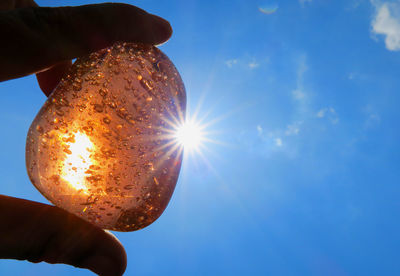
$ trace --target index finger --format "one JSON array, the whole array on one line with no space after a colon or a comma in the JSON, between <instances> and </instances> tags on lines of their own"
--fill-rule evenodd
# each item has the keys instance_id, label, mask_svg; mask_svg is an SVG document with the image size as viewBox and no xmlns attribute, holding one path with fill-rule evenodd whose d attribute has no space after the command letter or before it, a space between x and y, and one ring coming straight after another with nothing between
<instances>
[{"instance_id":1,"label":"index finger","mask_svg":"<svg viewBox=\"0 0 400 276\"><path fill-rule=\"evenodd\" d=\"M159 44L168 40L172 33L171 27L167 21L157 16L150 14L139 8L125 4L107 3L101 4L72 7L47 8L41 7L32 7L0 12L0 36L2 40L0 47L0 81L20 77L43 70L57 63L90 53L111 45L117 41L136 42L148 44Z\"/></svg>"}]
</instances>

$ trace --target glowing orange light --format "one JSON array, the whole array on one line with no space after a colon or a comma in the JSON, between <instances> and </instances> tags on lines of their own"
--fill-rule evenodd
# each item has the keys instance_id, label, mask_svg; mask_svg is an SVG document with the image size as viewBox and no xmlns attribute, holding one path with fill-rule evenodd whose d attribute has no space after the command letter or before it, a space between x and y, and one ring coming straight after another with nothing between
<instances>
[{"instance_id":1,"label":"glowing orange light","mask_svg":"<svg viewBox=\"0 0 400 276\"><path fill-rule=\"evenodd\" d=\"M184 87L179 75L174 66L164 54L155 47L132 44L117 44L111 47L77 60L69 73L60 83L50 96L32 123L27 139L26 156L27 170L32 183L53 203L103 228L121 231L133 231L147 226L159 217L167 205L176 184L182 160L182 151L171 133L176 130L167 122L174 121L181 121L185 114L186 97Z\"/></svg>"},{"instance_id":2,"label":"glowing orange light","mask_svg":"<svg viewBox=\"0 0 400 276\"><path fill-rule=\"evenodd\" d=\"M73 135L72 138L65 143L66 158L63 162L63 167L61 177L66 180L71 187L77 190L81 190L86 193L88 192L88 186L86 183L86 177L89 177L88 171L90 167L94 165L91 155L95 149L93 144L88 136L78 131L78 132Z\"/></svg>"}]
</instances>

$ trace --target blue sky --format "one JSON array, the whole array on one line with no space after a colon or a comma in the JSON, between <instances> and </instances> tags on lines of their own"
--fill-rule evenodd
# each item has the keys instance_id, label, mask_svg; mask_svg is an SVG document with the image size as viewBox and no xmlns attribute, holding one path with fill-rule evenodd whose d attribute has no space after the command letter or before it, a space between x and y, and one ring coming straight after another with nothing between
<instances>
[{"instance_id":1,"label":"blue sky","mask_svg":"<svg viewBox=\"0 0 400 276\"><path fill-rule=\"evenodd\" d=\"M400 275L400 263L398 259L400 223L398 219L400 210L400 132L398 126L400 118L400 1L335 0L247 1L140 0L133 3L172 22L174 33L170 41L160 47L176 65L186 85L190 111L197 110L204 123L215 121L208 128L208 138L219 142L204 144L203 158L199 155L186 156L176 190L166 211L154 224L140 231L115 234L125 246L128 256L127 275ZM1 83L0 97L3 104L0 113L2 133L0 140L1 147L0 170L2 181L0 193L40 201L47 202L30 183L25 170L25 138L30 124L45 100L33 76ZM0 275L92 275L88 272L63 265L33 264L26 262L1 260ZM37 0L40 6L54 6L54 1ZM68 1L69 5L89 4L97 1Z\"/></svg>"}]
</instances>

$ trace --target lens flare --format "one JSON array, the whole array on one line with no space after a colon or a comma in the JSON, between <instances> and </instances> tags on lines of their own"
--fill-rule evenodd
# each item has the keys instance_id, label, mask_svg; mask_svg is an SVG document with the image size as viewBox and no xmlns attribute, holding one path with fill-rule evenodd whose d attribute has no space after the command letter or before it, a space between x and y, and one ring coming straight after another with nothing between
<instances>
[{"instance_id":1,"label":"lens flare","mask_svg":"<svg viewBox=\"0 0 400 276\"><path fill-rule=\"evenodd\" d=\"M279 6L276 4L268 4L270 5L266 5L258 7L258 10L263 13L269 15L273 14L277 11Z\"/></svg>"},{"instance_id":2,"label":"lens flare","mask_svg":"<svg viewBox=\"0 0 400 276\"><path fill-rule=\"evenodd\" d=\"M202 130L202 128L199 124L192 120L188 120L183 124L177 127L175 135L176 142L187 150L189 151L198 150L204 140L204 134Z\"/></svg>"}]
</instances>

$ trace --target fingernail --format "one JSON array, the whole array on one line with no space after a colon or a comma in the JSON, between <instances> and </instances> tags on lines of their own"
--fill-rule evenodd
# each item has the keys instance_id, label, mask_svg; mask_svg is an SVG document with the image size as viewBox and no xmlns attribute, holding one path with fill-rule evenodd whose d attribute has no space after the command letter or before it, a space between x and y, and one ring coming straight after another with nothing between
<instances>
[{"instance_id":1,"label":"fingernail","mask_svg":"<svg viewBox=\"0 0 400 276\"><path fill-rule=\"evenodd\" d=\"M124 273L119 270L119 265L114 261L108 257L102 256L91 256L83 261L81 264L82 266L91 270L99 275L104 276L120 276Z\"/></svg>"}]
</instances>

